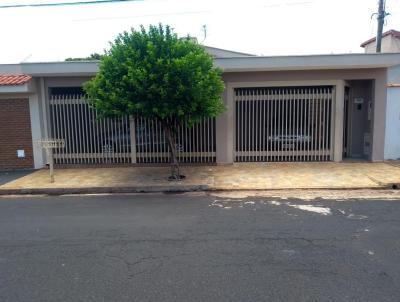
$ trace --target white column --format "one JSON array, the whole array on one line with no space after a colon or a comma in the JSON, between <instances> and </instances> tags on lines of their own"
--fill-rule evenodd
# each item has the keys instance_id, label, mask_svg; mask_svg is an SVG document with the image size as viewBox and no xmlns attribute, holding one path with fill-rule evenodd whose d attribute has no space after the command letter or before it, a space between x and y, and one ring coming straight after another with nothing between
<instances>
[{"instance_id":1,"label":"white column","mask_svg":"<svg viewBox=\"0 0 400 302\"><path fill-rule=\"evenodd\" d=\"M384 161L385 132L386 120L386 106L387 80L386 69L379 76L375 78L374 85L374 99L372 105L373 114L372 119L372 148L371 161Z\"/></svg>"},{"instance_id":2,"label":"white column","mask_svg":"<svg viewBox=\"0 0 400 302\"><path fill-rule=\"evenodd\" d=\"M43 154L41 146L37 145L35 142L42 138L41 123L40 117L39 102L38 95L34 94L29 97L30 117L31 128L32 144L33 150L34 166L35 170L44 167L44 161Z\"/></svg>"},{"instance_id":3,"label":"white column","mask_svg":"<svg viewBox=\"0 0 400 302\"><path fill-rule=\"evenodd\" d=\"M342 162L343 142L343 134L344 112L344 81L337 81L335 88L334 116L334 125L333 150L334 150L333 159L336 162Z\"/></svg>"},{"instance_id":4,"label":"white column","mask_svg":"<svg viewBox=\"0 0 400 302\"><path fill-rule=\"evenodd\" d=\"M233 95L234 89L227 84L226 89L223 94L224 103L226 107L226 111L222 114L216 119L216 160L217 164L233 164L234 144L234 99Z\"/></svg>"},{"instance_id":5,"label":"white column","mask_svg":"<svg viewBox=\"0 0 400 302\"><path fill-rule=\"evenodd\" d=\"M49 138L48 129L48 118L47 107L46 96L47 96L44 79L42 76L37 82L39 109L41 120L41 137L44 138ZM47 154L43 148L42 153L43 162L44 166L48 161L47 156Z\"/></svg>"},{"instance_id":6,"label":"white column","mask_svg":"<svg viewBox=\"0 0 400 302\"><path fill-rule=\"evenodd\" d=\"M385 136L384 160L393 159L400 159L400 93L400 65L388 68L388 75L387 82L389 87L387 89L386 115Z\"/></svg>"},{"instance_id":7,"label":"white column","mask_svg":"<svg viewBox=\"0 0 400 302\"><path fill-rule=\"evenodd\" d=\"M44 132L44 136L47 138L49 138L48 129L48 116L46 99L46 95L47 95L44 82L44 78L40 78L40 88L41 94L40 92L41 99L40 99L42 107L43 114Z\"/></svg>"}]
</instances>

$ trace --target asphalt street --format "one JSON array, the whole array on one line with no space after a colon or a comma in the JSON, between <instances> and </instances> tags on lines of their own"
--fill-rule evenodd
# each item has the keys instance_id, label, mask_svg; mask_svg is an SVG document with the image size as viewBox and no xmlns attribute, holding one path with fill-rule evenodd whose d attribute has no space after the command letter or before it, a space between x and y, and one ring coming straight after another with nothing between
<instances>
[{"instance_id":1,"label":"asphalt street","mask_svg":"<svg viewBox=\"0 0 400 302\"><path fill-rule=\"evenodd\" d=\"M400 301L400 200L305 200L255 197L239 198L228 198L199 194L156 194L41 197L0 197L0 302L66 301L237 301L375 301Z\"/></svg>"}]
</instances>

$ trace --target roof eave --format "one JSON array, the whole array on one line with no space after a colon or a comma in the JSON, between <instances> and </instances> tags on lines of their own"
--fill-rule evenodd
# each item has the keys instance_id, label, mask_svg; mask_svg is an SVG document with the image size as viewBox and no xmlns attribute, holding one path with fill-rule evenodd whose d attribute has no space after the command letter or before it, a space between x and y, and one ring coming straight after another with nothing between
<instances>
[{"instance_id":1,"label":"roof eave","mask_svg":"<svg viewBox=\"0 0 400 302\"><path fill-rule=\"evenodd\" d=\"M215 59L215 64L225 72L265 71L313 70L342 69L361 69L384 68L400 64L400 53L395 53L393 54L365 54L343 55L326 55L304 56L276 57L255 57L251 58L247 57L235 58L221 58Z\"/></svg>"},{"instance_id":2,"label":"roof eave","mask_svg":"<svg viewBox=\"0 0 400 302\"><path fill-rule=\"evenodd\" d=\"M381 53L377 54L352 54L330 55L283 56L267 57L263 57L259 56L255 57L214 58L214 65L220 67L225 72L264 71L312 70L335 69L351 69L384 68L400 64L400 53ZM86 61L82 62L60 62L38 63L26 63L18 64L0 65L0 73L21 73L30 75L35 77L56 76L70 77L77 76L94 76L98 71L98 61Z\"/></svg>"},{"instance_id":3,"label":"roof eave","mask_svg":"<svg viewBox=\"0 0 400 302\"><path fill-rule=\"evenodd\" d=\"M237 66L229 67L225 67L218 65L216 65L222 69L224 73L233 72L247 72L270 71L301 71L324 70L336 70L367 69L371 69L388 68L393 65L374 65L362 66L358 65L356 66L340 65L330 66L332 65L320 66L298 66L276 67L255 66L251 66L235 67Z\"/></svg>"},{"instance_id":4,"label":"roof eave","mask_svg":"<svg viewBox=\"0 0 400 302\"><path fill-rule=\"evenodd\" d=\"M78 61L74 62L48 62L30 63L12 64L8 64L0 65L0 72L7 73L22 73L37 77L52 76L91 76L95 75L98 71L98 65L99 61Z\"/></svg>"},{"instance_id":5,"label":"roof eave","mask_svg":"<svg viewBox=\"0 0 400 302\"><path fill-rule=\"evenodd\" d=\"M0 95L3 94L11 94L9 93L16 94L31 94L35 92L35 85L31 82L33 81L30 81L23 84L17 85L1 85L0 88Z\"/></svg>"}]
</instances>

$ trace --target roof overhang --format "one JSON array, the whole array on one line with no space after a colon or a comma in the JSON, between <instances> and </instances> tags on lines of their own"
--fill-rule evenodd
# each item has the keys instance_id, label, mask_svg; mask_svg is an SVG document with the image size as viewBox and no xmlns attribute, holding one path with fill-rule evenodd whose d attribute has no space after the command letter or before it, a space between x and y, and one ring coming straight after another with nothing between
<instances>
[{"instance_id":1,"label":"roof overhang","mask_svg":"<svg viewBox=\"0 0 400 302\"><path fill-rule=\"evenodd\" d=\"M8 93L16 94L14 93L21 94L30 94L35 92L35 85L33 85L32 81L29 81L29 82L19 85L10 85L0 86L0 94L10 94Z\"/></svg>"},{"instance_id":2,"label":"roof overhang","mask_svg":"<svg viewBox=\"0 0 400 302\"><path fill-rule=\"evenodd\" d=\"M30 63L12 64L8 64L0 65L0 73L21 73L30 75L35 77L58 76L92 76L96 74L98 70L98 65L99 61L68 61L64 62L48 62Z\"/></svg>"},{"instance_id":3,"label":"roof overhang","mask_svg":"<svg viewBox=\"0 0 400 302\"><path fill-rule=\"evenodd\" d=\"M12 94L18 93L16 94L27 94L35 92L35 86L33 83L32 77L28 75L24 74L0 74L0 93L1 95L13 93Z\"/></svg>"},{"instance_id":4,"label":"roof overhang","mask_svg":"<svg viewBox=\"0 0 400 302\"><path fill-rule=\"evenodd\" d=\"M314 70L349 69L357 69L386 68L400 64L400 53L383 53L378 54L354 54L332 55L319 55L297 56L256 57L219 58L215 59L215 65L221 68L225 72L237 72L260 71L281 71Z\"/></svg>"},{"instance_id":5,"label":"roof overhang","mask_svg":"<svg viewBox=\"0 0 400 302\"><path fill-rule=\"evenodd\" d=\"M214 64L219 67L225 72L275 71L323 70L342 69L361 69L386 68L400 64L400 53L375 53L371 54L349 54L327 55L286 56L280 56L264 57L258 56L250 57L214 58ZM57 62L35 63L7 64L0 65L0 73L21 73L30 75L34 77L53 77L62 76L66 77L73 76L94 76L98 71L98 67L99 61L80 61L78 62Z\"/></svg>"}]
</instances>

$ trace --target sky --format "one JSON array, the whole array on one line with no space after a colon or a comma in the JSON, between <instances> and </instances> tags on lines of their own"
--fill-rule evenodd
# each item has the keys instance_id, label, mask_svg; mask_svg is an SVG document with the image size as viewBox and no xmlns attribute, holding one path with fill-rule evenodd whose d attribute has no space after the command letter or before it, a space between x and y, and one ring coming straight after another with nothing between
<instances>
[{"instance_id":1,"label":"sky","mask_svg":"<svg viewBox=\"0 0 400 302\"><path fill-rule=\"evenodd\" d=\"M358 53L364 51L359 45L376 34L376 18L370 17L378 9L378 0L240 0L143 0L130 2L54 7L32 7L0 9L0 63L62 61L68 57L85 57L95 52L102 53L120 32L144 25L163 23L171 26L179 36L192 35L205 45L264 56L345 53ZM395 29L400 30L400 0L386 0L386 9L391 15L387 17L384 30ZM37 3L74 2L79 0L0 0L0 5ZM206 28L206 35L203 29L204 24Z\"/></svg>"}]
</instances>

